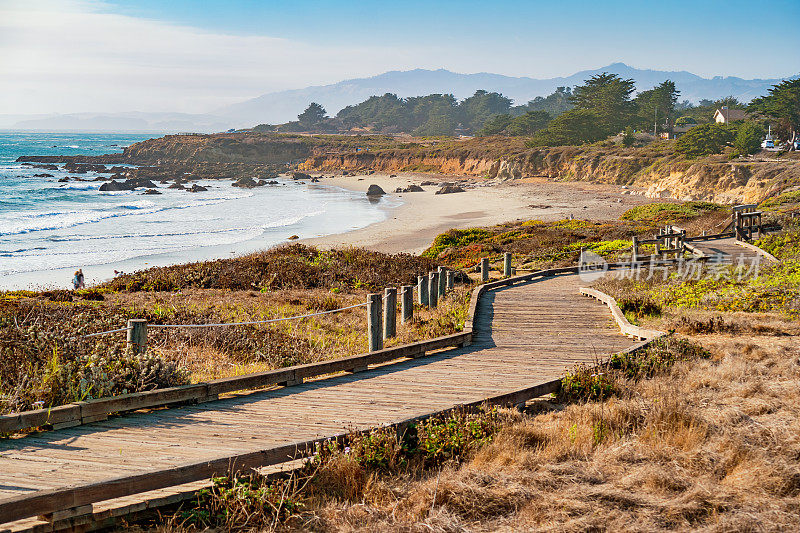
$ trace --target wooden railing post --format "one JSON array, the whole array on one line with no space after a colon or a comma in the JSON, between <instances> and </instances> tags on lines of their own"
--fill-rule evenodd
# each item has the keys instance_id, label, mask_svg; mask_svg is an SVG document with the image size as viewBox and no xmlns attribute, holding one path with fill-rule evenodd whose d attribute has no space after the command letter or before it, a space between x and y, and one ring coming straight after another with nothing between
<instances>
[{"instance_id":1,"label":"wooden railing post","mask_svg":"<svg viewBox=\"0 0 800 533\"><path fill-rule=\"evenodd\" d=\"M405 324L411 321L413 317L413 286L409 285L403 285L401 289L401 323Z\"/></svg>"},{"instance_id":2,"label":"wooden railing post","mask_svg":"<svg viewBox=\"0 0 800 533\"><path fill-rule=\"evenodd\" d=\"M439 265L438 270L438 296L440 300L446 293L447 287L447 268Z\"/></svg>"},{"instance_id":3,"label":"wooden railing post","mask_svg":"<svg viewBox=\"0 0 800 533\"><path fill-rule=\"evenodd\" d=\"M127 345L132 348L132 349L135 354L139 354L145 352L146 348L147 328L147 321L143 319L129 319L127 323Z\"/></svg>"},{"instance_id":4,"label":"wooden railing post","mask_svg":"<svg viewBox=\"0 0 800 533\"><path fill-rule=\"evenodd\" d=\"M446 288L449 290L455 289L454 288L455 271L448 269L446 272Z\"/></svg>"},{"instance_id":5,"label":"wooden railing post","mask_svg":"<svg viewBox=\"0 0 800 533\"><path fill-rule=\"evenodd\" d=\"M418 278L418 301L419 305L424 306L429 306L429 300L428 281L427 276L421 274Z\"/></svg>"},{"instance_id":6,"label":"wooden railing post","mask_svg":"<svg viewBox=\"0 0 800 533\"><path fill-rule=\"evenodd\" d=\"M428 291L429 307L433 308L437 307L438 303L438 295L439 277L437 272L430 272L428 282Z\"/></svg>"},{"instance_id":7,"label":"wooden railing post","mask_svg":"<svg viewBox=\"0 0 800 533\"><path fill-rule=\"evenodd\" d=\"M489 258L485 257L481 259L481 278L483 282L488 282L489 278Z\"/></svg>"},{"instance_id":8,"label":"wooden railing post","mask_svg":"<svg viewBox=\"0 0 800 533\"><path fill-rule=\"evenodd\" d=\"M386 339L391 338L396 336L396 319L397 297L397 288L386 288L384 298L384 311L383 338Z\"/></svg>"},{"instance_id":9,"label":"wooden railing post","mask_svg":"<svg viewBox=\"0 0 800 533\"><path fill-rule=\"evenodd\" d=\"M511 270L512 258L512 254L509 252L505 252L504 255L504 276L509 278L512 274Z\"/></svg>"},{"instance_id":10,"label":"wooden railing post","mask_svg":"<svg viewBox=\"0 0 800 533\"><path fill-rule=\"evenodd\" d=\"M631 258L632 262L638 262L638 240L637 236L633 236L632 239L632 254Z\"/></svg>"},{"instance_id":11,"label":"wooden railing post","mask_svg":"<svg viewBox=\"0 0 800 533\"><path fill-rule=\"evenodd\" d=\"M381 319L381 294L374 293L368 295L367 308L369 351L374 352L383 348L382 328Z\"/></svg>"}]
</instances>

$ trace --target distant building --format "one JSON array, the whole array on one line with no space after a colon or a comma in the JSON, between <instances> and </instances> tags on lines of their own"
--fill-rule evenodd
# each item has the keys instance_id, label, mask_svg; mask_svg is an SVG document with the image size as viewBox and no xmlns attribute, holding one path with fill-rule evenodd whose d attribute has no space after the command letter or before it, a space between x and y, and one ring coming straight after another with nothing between
<instances>
[{"instance_id":1,"label":"distant building","mask_svg":"<svg viewBox=\"0 0 800 533\"><path fill-rule=\"evenodd\" d=\"M716 123L728 123L739 120L744 120L747 115L746 111L738 109L731 109L726 106L716 110L714 115L714 119Z\"/></svg>"},{"instance_id":2,"label":"distant building","mask_svg":"<svg viewBox=\"0 0 800 533\"><path fill-rule=\"evenodd\" d=\"M687 132L692 128L698 125L695 123L684 124L678 125L673 126L670 130L666 131L660 133L660 139L676 139L678 138Z\"/></svg>"}]
</instances>

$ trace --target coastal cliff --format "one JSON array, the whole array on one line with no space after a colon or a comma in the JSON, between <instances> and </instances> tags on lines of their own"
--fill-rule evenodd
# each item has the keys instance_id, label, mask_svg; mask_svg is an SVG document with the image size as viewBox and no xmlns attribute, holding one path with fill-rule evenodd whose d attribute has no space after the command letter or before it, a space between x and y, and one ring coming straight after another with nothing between
<instances>
[{"instance_id":1,"label":"coastal cliff","mask_svg":"<svg viewBox=\"0 0 800 533\"><path fill-rule=\"evenodd\" d=\"M646 197L714 201L724 203L741 203L758 202L800 182L800 159L755 158L729 161L726 156L714 156L693 160L673 155L669 150L627 149L619 147L600 147L592 145L583 147L562 147L526 150L497 156L490 154L477 156L450 150L393 150L357 153L316 155L308 158L300 167L306 171L357 170L369 169L384 172L416 171L470 176L504 180L537 177L567 181L584 181L631 186L643 190Z\"/></svg>"},{"instance_id":2,"label":"coastal cliff","mask_svg":"<svg viewBox=\"0 0 800 533\"><path fill-rule=\"evenodd\" d=\"M738 203L758 202L800 184L800 154L786 154L779 158L767 153L748 158L729 159L727 154L690 159L675 153L673 141L661 141L634 148L624 148L609 141L590 145L544 148L526 148L524 139L498 137L465 139L403 138L381 135L349 136L263 134L250 131L208 135L171 135L139 142L126 148L123 153L104 156L54 157L23 157L19 161L91 163L117 164L126 163L149 167L129 173L152 179L242 177L266 178L294 168L308 172L422 172L505 180L540 177L556 181L585 181L626 186L648 197Z\"/></svg>"}]
</instances>

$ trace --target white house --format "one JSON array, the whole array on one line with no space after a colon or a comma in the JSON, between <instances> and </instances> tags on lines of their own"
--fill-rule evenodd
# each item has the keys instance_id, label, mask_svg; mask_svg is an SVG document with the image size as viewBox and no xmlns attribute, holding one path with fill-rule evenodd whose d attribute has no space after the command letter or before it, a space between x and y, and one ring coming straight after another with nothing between
<instances>
[{"instance_id":1,"label":"white house","mask_svg":"<svg viewBox=\"0 0 800 533\"><path fill-rule=\"evenodd\" d=\"M738 109L730 109L726 106L716 110L714 115L714 119L716 123L729 123L738 120L744 120L746 117L746 111Z\"/></svg>"}]
</instances>

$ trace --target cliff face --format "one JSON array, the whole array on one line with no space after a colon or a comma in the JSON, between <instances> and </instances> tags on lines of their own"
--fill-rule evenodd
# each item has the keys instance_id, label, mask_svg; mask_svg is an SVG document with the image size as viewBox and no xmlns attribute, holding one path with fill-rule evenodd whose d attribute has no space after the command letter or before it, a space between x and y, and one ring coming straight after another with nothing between
<instances>
[{"instance_id":1,"label":"cliff face","mask_svg":"<svg viewBox=\"0 0 800 533\"><path fill-rule=\"evenodd\" d=\"M776 159L772 156L730 161L723 155L688 160L674 153L672 142L659 142L637 148L625 148L611 144L575 147L527 148L523 138L477 138L466 140L397 139L387 136L312 136L248 133L205 135L173 135L141 142L130 146L122 154L94 157L31 158L41 162L51 159L101 163L129 163L152 166L166 175L209 177L221 176L236 177L252 175L267 177L295 165L306 171L369 170L388 172L411 171L494 178L505 180L536 176L556 180L579 180L637 187L649 197L716 201L722 203L745 203L758 202L788 187L800 185L800 154L792 154Z\"/></svg>"},{"instance_id":2,"label":"cliff face","mask_svg":"<svg viewBox=\"0 0 800 533\"><path fill-rule=\"evenodd\" d=\"M301 166L307 170L327 171L343 169L350 170L370 169L386 172L410 171L443 173L504 179L514 179L537 176L555 180L575 180L634 186L645 190L645 195L652 198L673 198L685 200L704 200L725 203L743 203L758 202L793 184L800 184L800 160L763 160L729 161L722 155L694 161L682 159L671 154L619 149L604 150L596 147L560 147L532 150L497 158L421 151L405 153L398 151L371 152L350 154L326 154L309 157Z\"/></svg>"}]
</instances>

